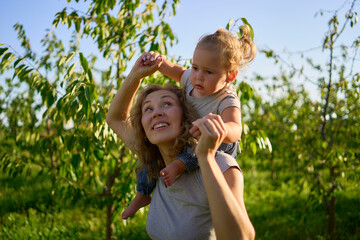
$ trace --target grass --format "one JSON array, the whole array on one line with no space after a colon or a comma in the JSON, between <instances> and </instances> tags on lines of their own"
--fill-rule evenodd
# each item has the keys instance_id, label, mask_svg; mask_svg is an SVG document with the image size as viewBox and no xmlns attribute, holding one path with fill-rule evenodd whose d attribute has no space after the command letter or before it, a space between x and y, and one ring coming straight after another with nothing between
<instances>
[{"instance_id":1,"label":"grass","mask_svg":"<svg viewBox=\"0 0 360 240\"><path fill-rule=\"evenodd\" d=\"M277 180L276 184L272 185L270 172L264 171L257 171L249 167L245 173L245 201L249 216L256 230L256 239L290 239L294 240L309 239L327 239L327 217L324 203L310 195L310 186L304 185L301 191L295 182L289 180L287 183ZM336 199L336 229L337 239L346 240L351 240L360 239L360 189L358 184L353 184L349 183L345 191L337 192Z\"/></svg>"},{"instance_id":2,"label":"grass","mask_svg":"<svg viewBox=\"0 0 360 240\"><path fill-rule=\"evenodd\" d=\"M104 209L100 209L96 206L84 204L80 201L74 205L53 199L51 193L51 181L45 176L27 178L23 175L10 179L2 175L0 179L1 188L0 193L0 239L105 239L105 224L106 218ZM248 168L248 172L244 172L245 177L245 202L251 220L256 230L256 239L296 239L326 239L327 218L323 203L311 199L306 191L298 192L293 183L281 183L274 187L266 179L270 178L268 172L258 171ZM360 205L359 186L338 193L336 205L337 229L338 239L360 239ZM149 239L145 231L147 208L141 212L137 213L135 217L129 220L123 221L118 213L114 218L112 228L114 239ZM123 209L119 209L120 214Z\"/></svg>"}]
</instances>

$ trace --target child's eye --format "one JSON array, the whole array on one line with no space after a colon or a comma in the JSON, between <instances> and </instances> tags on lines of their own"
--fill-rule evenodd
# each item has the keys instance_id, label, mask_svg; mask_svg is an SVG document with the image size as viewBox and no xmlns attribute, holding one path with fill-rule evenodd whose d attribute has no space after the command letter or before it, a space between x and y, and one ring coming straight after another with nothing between
<instances>
[{"instance_id":1,"label":"child's eye","mask_svg":"<svg viewBox=\"0 0 360 240\"><path fill-rule=\"evenodd\" d=\"M192 69L196 71L199 69L195 66L192 66Z\"/></svg>"},{"instance_id":2,"label":"child's eye","mask_svg":"<svg viewBox=\"0 0 360 240\"><path fill-rule=\"evenodd\" d=\"M171 106L171 103L166 103L165 102L164 107L168 107Z\"/></svg>"},{"instance_id":3,"label":"child's eye","mask_svg":"<svg viewBox=\"0 0 360 240\"><path fill-rule=\"evenodd\" d=\"M210 71L206 71L207 74L212 74L214 73Z\"/></svg>"}]
</instances>

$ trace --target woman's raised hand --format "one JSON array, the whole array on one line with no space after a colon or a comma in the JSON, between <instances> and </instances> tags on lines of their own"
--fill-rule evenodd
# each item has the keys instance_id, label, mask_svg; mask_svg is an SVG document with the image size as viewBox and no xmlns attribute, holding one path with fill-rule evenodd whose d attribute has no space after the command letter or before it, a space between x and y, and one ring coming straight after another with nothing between
<instances>
[{"instance_id":1,"label":"woman's raised hand","mask_svg":"<svg viewBox=\"0 0 360 240\"><path fill-rule=\"evenodd\" d=\"M149 51L151 52L144 52L144 54L142 56L141 63L139 63L143 66L151 66L155 64L156 63L156 59L160 58L165 59L165 56L160 55L158 52Z\"/></svg>"},{"instance_id":2,"label":"woman's raised hand","mask_svg":"<svg viewBox=\"0 0 360 240\"><path fill-rule=\"evenodd\" d=\"M204 117L193 122L193 125L198 128L200 132L200 136L198 142L195 152L198 157L202 155L202 156L206 156L210 155L214 156L217 150L227 134L224 123L220 115L212 114L210 113Z\"/></svg>"},{"instance_id":3,"label":"woman's raised hand","mask_svg":"<svg viewBox=\"0 0 360 240\"><path fill-rule=\"evenodd\" d=\"M136 79L141 79L150 75L157 71L160 67L162 63L163 59L162 58L159 54L155 54L151 51L152 54L145 52L137 59L137 60L132 69L129 75Z\"/></svg>"}]
</instances>

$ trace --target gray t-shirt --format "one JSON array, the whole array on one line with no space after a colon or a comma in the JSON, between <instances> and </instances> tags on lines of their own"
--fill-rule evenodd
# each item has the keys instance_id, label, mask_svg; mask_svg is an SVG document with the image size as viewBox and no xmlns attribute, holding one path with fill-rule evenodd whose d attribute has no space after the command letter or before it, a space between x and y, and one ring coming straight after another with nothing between
<instances>
[{"instance_id":1,"label":"gray t-shirt","mask_svg":"<svg viewBox=\"0 0 360 240\"><path fill-rule=\"evenodd\" d=\"M227 84L225 88L215 94L199 98L194 97L190 95L191 91L194 89L190 81L190 69L184 72L181 77L181 83L184 88L186 92L186 101L193 106L197 113L199 118L200 118L210 113L221 115L224 109L231 107L236 107L240 109L240 101L237 95L235 87L231 84Z\"/></svg>"},{"instance_id":2,"label":"gray t-shirt","mask_svg":"<svg viewBox=\"0 0 360 240\"><path fill-rule=\"evenodd\" d=\"M166 187L162 179L158 180L154 190L148 215L146 228L149 235L152 239L159 240L175 240L216 239L215 232L212 222L210 210L208 201L200 170L200 169L190 172L185 172L176 180L172 186ZM231 167L236 167L240 170L236 160L227 154L219 152L216 156L216 160L223 173Z\"/></svg>"}]
</instances>

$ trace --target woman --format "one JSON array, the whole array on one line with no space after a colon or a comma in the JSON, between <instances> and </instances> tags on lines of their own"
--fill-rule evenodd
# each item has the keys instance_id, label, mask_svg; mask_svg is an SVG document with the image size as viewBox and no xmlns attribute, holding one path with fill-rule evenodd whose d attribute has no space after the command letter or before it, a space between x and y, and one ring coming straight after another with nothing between
<instances>
[{"instance_id":1,"label":"woman","mask_svg":"<svg viewBox=\"0 0 360 240\"><path fill-rule=\"evenodd\" d=\"M212 114L210 118L197 120L192 124L200 129L201 134L195 149L195 153L201 169L181 175L171 187L166 187L161 178L157 181L151 202L147 222L147 230L150 237L156 239L253 239L255 234L254 229L247 214L243 199L243 176L235 160L224 153L216 155L216 151L226 135L224 124L220 116ZM143 164L147 166L152 176L158 177L159 171L165 166L173 162L184 147L192 143L188 130L191 118L179 91L172 88L157 88L144 91L140 96L130 114L130 109L142 78L154 73L160 66L162 60L159 56L153 66L144 66L142 61L144 54L137 61L118 91L109 109L107 117L107 123L132 151L136 152Z\"/></svg>"}]
</instances>

